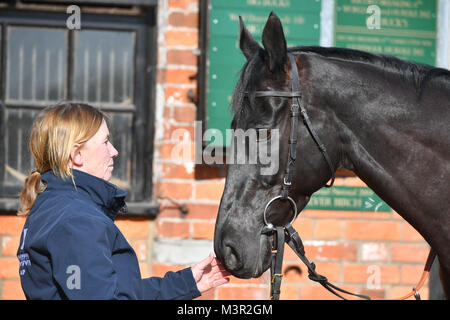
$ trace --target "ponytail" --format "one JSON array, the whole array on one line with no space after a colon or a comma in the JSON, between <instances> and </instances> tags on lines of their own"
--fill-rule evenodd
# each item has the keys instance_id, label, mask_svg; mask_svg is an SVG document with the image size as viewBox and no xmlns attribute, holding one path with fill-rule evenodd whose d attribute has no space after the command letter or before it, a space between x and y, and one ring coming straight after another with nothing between
<instances>
[{"instance_id":1,"label":"ponytail","mask_svg":"<svg viewBox=\"0 0 450 320\"><path fill-rule=\"evenodd\" d=\"M27 216L29 212L33 206L35 202L37 195L45 190L45 186L41 185L41 170L33 170L30 174L25 180L24 187L20 195L21 209L16 213L20 216Z\"/></svg>"}]
</instances>

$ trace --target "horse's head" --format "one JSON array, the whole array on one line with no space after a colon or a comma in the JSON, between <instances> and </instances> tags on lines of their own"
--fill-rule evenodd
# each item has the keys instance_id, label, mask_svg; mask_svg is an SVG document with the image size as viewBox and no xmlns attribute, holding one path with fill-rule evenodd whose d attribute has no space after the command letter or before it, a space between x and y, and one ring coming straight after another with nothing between
<instances>
[{"instance_id":1,"label":"horse's head","mask_svg":"<svg viewBox=\"0 0 450 320\"><path fill-rule=\"evenodd\" d=\"M233 162L229 164L225 188L221 201L215 231L214 245L217 256L233 275L243 278L258 277L270 267L271 235L261 233L265 226L264 219L275 225L285 225L291 221L295 215L291 201L279 199L272 202L264 216L265 208L269 201L282 193L284 171L288 164L289 150L289 136L291 131L290 114L293 99L288 97L258 96L256 92L279 91L288 92L292 91L292 76L285 38L280 20L275 14L271 14L264 28L262 36L263 49L254 39L240 20L240 48L247 60L233 94L232 107L234 118L232 122L233 136ZM295 163L289 195L294 200L299 211L305 207L311 194L325 184L330 177L330 170L307 129L300 120L297 127L297 159ZM319 110L313 110L313 98L306 93L304 82L308 73L302 69L302 61L298 58L295 67L300 66L300 80L303 93L302 98L308 106L308 112L314 123L314 128L327 146L334 141L324 135L328 116ZM245 147L240 149L236 137L244 132ZM336 151L332 149L331 158L335 159ZM252 161L253 157L256 152L258 161Z\"/></svg>"}]
</instances>

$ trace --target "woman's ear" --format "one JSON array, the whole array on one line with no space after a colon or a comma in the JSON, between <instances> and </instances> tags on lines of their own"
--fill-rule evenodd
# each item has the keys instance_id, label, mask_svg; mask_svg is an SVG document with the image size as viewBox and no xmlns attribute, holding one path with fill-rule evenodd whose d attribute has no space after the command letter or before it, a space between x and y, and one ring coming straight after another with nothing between
<instances>
[{"instance_id":1,"label":"woman's ear","mask_svg":"<svg viewBox=\"0 0 450 320\"><path fill-rule=\"evenodd\" d=\"M83 166L83 157L82 157L80 149L81 149L81 144L77 143L75 143L72 147L70 153L70 162L74 168L81 167Z\"/></svg>"}]
</instances>

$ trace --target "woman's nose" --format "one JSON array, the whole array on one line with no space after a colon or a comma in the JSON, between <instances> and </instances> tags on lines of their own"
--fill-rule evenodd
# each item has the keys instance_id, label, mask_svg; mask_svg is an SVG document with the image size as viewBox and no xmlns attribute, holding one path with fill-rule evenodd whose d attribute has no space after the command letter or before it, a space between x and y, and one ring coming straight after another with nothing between
<instances>
[{"instance_id":1,"label":"woman's nose","mask_svg":"<svg viewBox=\"0 0 450 320\"><path fill-rule=\"evenodd\" d=\"M110 143L110 154L112 158L113 158L117 157L119 153L118 152L116 148Z\"/></svg>"}]
</instances>

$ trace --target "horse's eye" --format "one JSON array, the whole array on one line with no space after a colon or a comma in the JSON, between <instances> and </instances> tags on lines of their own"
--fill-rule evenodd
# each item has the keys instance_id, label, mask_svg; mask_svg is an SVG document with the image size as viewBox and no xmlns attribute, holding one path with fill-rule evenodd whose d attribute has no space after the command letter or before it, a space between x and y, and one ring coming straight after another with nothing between
<instances>
[{"instance_id":1,"label":"horse's eye","mask_svg":"<svg viewBox=\"0 0 450 320\"><path fill-rule=\"evenodd\" d=\"M270 139L271 135L271 129L264 128L260 128L256 130L257 138L257 142L261 141L265 141Z\"/></svg>"}]
</instances>

